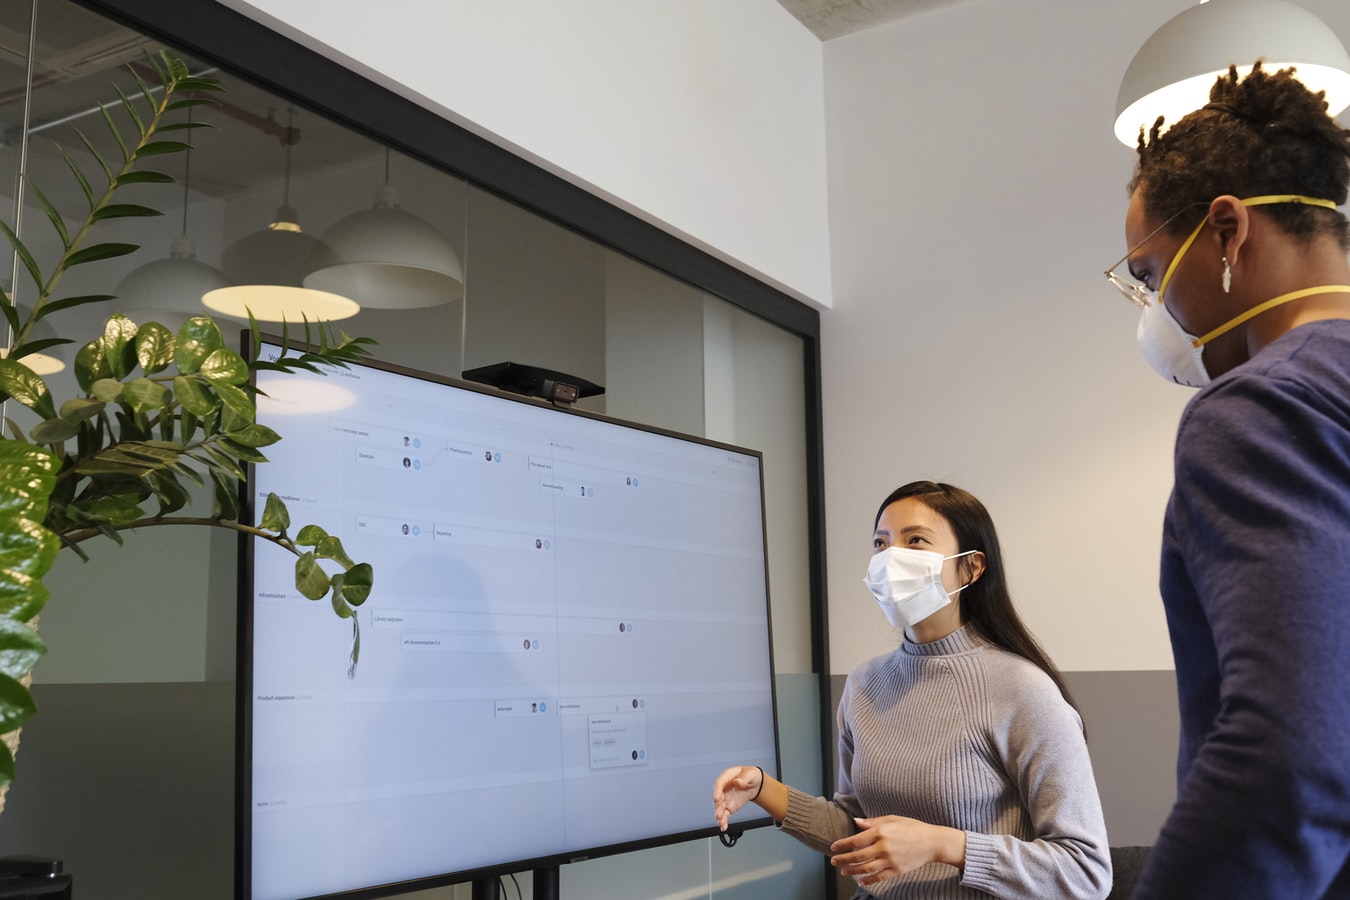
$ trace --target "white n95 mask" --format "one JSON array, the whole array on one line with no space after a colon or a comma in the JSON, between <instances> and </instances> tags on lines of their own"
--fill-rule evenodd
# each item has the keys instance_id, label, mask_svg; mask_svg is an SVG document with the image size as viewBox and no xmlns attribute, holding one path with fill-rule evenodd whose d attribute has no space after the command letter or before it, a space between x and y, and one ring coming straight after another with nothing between
<instances>
[{"instance_id":1,"label":"white n95 mask","mask_svg":"<svg viewBox=\"0 0 1350 900\"><path fill-rule=\"evenodd\" d=\"M1143 355L1153 369L1164 378L1179 384L1198 388L1207 385L1211 380L1203 362L1203 346L1196 337L1187 333L1159 299L1143 309L1137 331L1137 340Z\"/></svg>"},{"instance_id":2,"label":"white n95 mask","mask_svg":"<svg viewBox=\"0 0 1350 900\"><path fill-rule=\"evenodd\" d=\"M890 624L897 628L908 628L924 620L950 603L952 596L969 586L965 585L948 595L940 581L943 561L978 552L973 549L947 558L936 552L904 547L890 547L872 556L864 582L874 596Z\"/></svg>"}]
</instances>

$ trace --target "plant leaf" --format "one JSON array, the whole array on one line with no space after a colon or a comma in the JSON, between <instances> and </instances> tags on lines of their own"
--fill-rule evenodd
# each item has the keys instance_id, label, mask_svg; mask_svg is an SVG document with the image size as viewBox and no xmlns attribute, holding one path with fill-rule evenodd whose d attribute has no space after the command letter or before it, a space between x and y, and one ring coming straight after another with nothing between
<instances>
[{"instance_id":1,"label":"plant leaf","mask_svg":"<svg viewBox=\"0 0 1350 900\"><path fill-rule=\"evenodd\" d=\"M41 611L49 597L49 591L39 578L16 569L0 569L0 613L21 622L28 622ZM55 555L60 545L54 533L49 532L52 538L52 554Z\"/></svg>"},{"instance_id":2,"label":"plant leaf","mask_svg":"<svg viewBox=\"0 0 1350 900\"><path fill-rule=\"evenodd\" d=\"M109 203L99 208L90 217L90 221L96 222L111 219L141 217L156 217L164 214L160 211L138 204L113 204Z\"/></svg>"},{"instance_id":3,"label":"plant leaf","mask_svg":"<svg viewBox=\"0 0 1350 900\"><path fill-rule=\"evenodd\" d=\"M246 480L246 476L243 470L236 461L222 450L212 445L207 445L203 448L210 459L211 464L217 468L226 472L241 482Z\"/></svg>"},{"instance_id":4,"label":"plant leaf","mask_svg":"<svg viewBox=\"0 0 1350 900\"><path fill-rule=\"evenodd\" d=\"M295 581L297 590L304 596L311 600L317 600L325 596L328 592L330 581L329 577L319 565L312 551L303 554L298 558L295 567Z\"/></svg>"},{"instance_id":5,"label":"plant leaf","mask_svg":"<svg viewBox=\"0 0 1350 900\"><path fill-rule=\"evenodd\" d=\"M136 337L136 355L140 366L145 373L152 374L162 371L173 363L176 340L172 332L161 324L153 321L139 327Z\"/></svg>"},{"instance_id":6,"label":"plant leaf","mask_svg":"<svg viewBox=\"0 0 1350 900\"><path fill-rule=\"evenodd\" d=\"M259 524L260 528L280 534L284 534L290 524L289 513L284 503L275 492L269 492L265 502L264 511Z\"/></svg>"},{"instance_id":7,"label":"plant leaf","mask_svg":"<svg viewBox=\"0 0 1350 900\"><path fill-rule=\"evenodd\" d=\"M258 447L269 446L280 441L281 437L272 428L256 423L251 423L241 429L228 431L226 435L231 441L250 447Z\"/></svg>"},{"instance_id":8,"label":"plant leaf","mask_svg":"<svg viewBox=\"0 0 1350 900\"><path fill-rule=\"evenodd\" d=\"M39 287L45 282L42 274L33 257L25 245L4 221L0 221L0 226L12 247L27 271L34 284Z\"/></svg>"},{"instance_id":9,"label":"plant leaf","mask_svg":"<svg viewBox=\"0 0 1350 900\"><path fill-rule=\"evenodd\" d=\"M139 134L143 137L147 134L147 127L137 112L133 103L117 85L113 83L112 87L119 97L123 107L137 128Z\"/></svg>"},{"instance_id":10,"label":"plant leaf","mask_svg":"<svg viewBox=\"0 0 1350 900\"><path fill-rule=\"evenodd\" d=\"M178 332L175 351L175 364L182 375L193 375L197 373L203 361L216 350L224 346L224 342L218 326L209 317L199 316L187 320Z\"/></svg>"},{"instance_id":11,"label":"plant leaf","mask_svg":"<svg viewBox=\"0 0 1350 900\"><path fill-rule=\"evenodd\" d=\"M137 157L178 153L191 149L191 145L183 142L175 141L153 141L138 147Z\"/></svg>"},{"instance_id":12,"label":"plant leaf","mask_svg":"<svg viewBox=\"0 0 1350 900\"><path fill-rule=\"evenodd\" d=\"M75 130L89 152L102 169L109 183L113 181L115 177L111 167L98 151L91 140L77 128ZM123 161L127 159L129 155L124 142L106 108L100 110L103 119L121 150ZM91 190L89 197L91 210L97 202Z\"/></svg>"},{"instance_id":13,"label":"plant leaf","mask_svg":"<svg viewBox=\"0 0 1350 900\"><path fill-rule=\"evenodd\" d=\"M97 202L92 188L82 171L72 158L68 154L64 148L58 145L58 149L68 168L72 172L84 195L88 206L91 210ZM88 148L93 152L92 147L85 136L75 129ZM104 169L111 179L111 173L105 165Z\"/></svg>"},{"instance_id":14,"label":"plant leaf","mask_svg":"<svg viewBox=\"0 0 1350 900\"><path fill-rule=\"evenodd\" d=\"M33 427L30 432L31 439L37 443L54 445L61 444L76 436L79 432L79 424L57 417L44 420Z\"/></svg>"},{"instance_id":15,"label":"plant leaf","mask_svg":"<svg viewBox=\"0 0 1350 900\"><path fill-rule=\"evenodd\" d=\"M113 377L120 379L128 377L137 364L134 343L138 328L131 320L120 314L115 314L106 320L102 340L107 360L112 372Z\"/></svg>"},{"instance_id":16,"label":"plant leaf","mask_svg":"<svg viewBox=\"0 0 1350 900\"><path fill-rule=\"evenodd\" d=\"M123 392L122 401L129 405L135 412L147 412L164 408L172 402L173 396L171 391L159 383L143 377L133 379L127 382Z\"/></svg>"},{"instance_id":17,"label":"plant leaf","mask_svg":"<svg viewBox=\"0 0 1350 900\"><path fill-rule=\"evenodd\" d=\"M16 360L0 358L0 390L23 405L32 409L45 419L57 417L54 402L44 381L29 368Z\"/></svg>"},{"instance_id":18,"label":"plant leaf","mask_svg":"<svg viewBox=\"0 0 1350 900\"><path fill-rule=\"evenodd\" d=\"M48 199L35 182L25 176L24 180L26 185L48 217L60 237L63 249L68 249L71 245L70 237L62 216Z\"/></svg>"},{"instance_id":19,"label":"plant leaf","mask_svg":"<svg viewBox=\"0 0 1350 900\"><path fill-rule=\"evenodd\" d=\"M64 402L59 410L61 418L74 422L79 422L97 415L106 408L106 402L85 398L73 398Z\"/></svg>"},{"instance_id":20,"label":"plant leaf","mask_svg":"<svg viewBox=\"0 0 1350 900\"><path fill-rule=\"evenodd\" d=\"M120 402L124 388L123 383L115 378L103 378L93 383L89 391L99 402L107 403Z\"/></svg>"},{"instance_id":21,"label":"plant leaf","mask_svg":"<svg viewBox=\"0 0 1350 900\"><path fill-rule=\"evenodd\" d=\"M347 556L338 536L329 535L315 547L315 554L321 558L331 559L339 563L346 569L356 564Z\"/></svg>"},{"instance_id":22,"label":"plant leaf","mask_svg":"<svg viewBox=\"0 0 1350 900\"><path fill-rule=\"evenodd\" d=\"M180 375L173 378L174 388L178 401L183 409L197 417L204 417L215 410L219 402L212 394L209 389L199 381L191 377ZM185 441L189 436L185 433L184 437Z\"/></svg>"},{"instance_id":23,"label":"plant leaf","mask_svg":"<svg viewBox=\"0 0 1350 900\"><path fill-rule=\"evenodd\" d=\"M373 567L367 563L362 563L353 566L346 571L342 589L343 595L349 604L355 607L363 604L368 598L373 587Z\"/></svg>"},{"instance_id":24,"label":"plant leaf","mask_svg":"<svg viewBox=\"0 0 1350 900\"><path fill-rule=\"evenodd\" d=\"M209 472L213 482L214 506L216 514L237 521L240 512L239 489L238 482L213 467Z\"/></svg>"},{"instance_id":25,"label":"plant leaf","mask_svg":"<svg viewBox=\"0 0 1350 900\"><path fill-rule=\"evenodd\" d=\"M235 385L244 383L248 380L249 372L247 364L240 354L228 347L220 347L211 353L201 364L200 374L216 385L224 384Z\"/></svg>"},{"instance_id":26,"label":"plant leaf","mask_svg":"<svg viewBox=\"0 0 1350 900\"><path fill-rule=\"evenodd\" d=\"M38 318L43 318L55 312L71 307L116 299L114 295L106 294L97 294L65 298L60 300L47 302L38 313Z\"/></svg>"},{"instance_id":27,"label":"plant leaf","mask_svg":"<svg viewBox=\"0 0 1350 900\"><path fill-rule=\"evenodd\" d=\"M92 520L103 522L115 527L127 525L145 516L134 496L127 495L101 498L83 509Z\"/></svg>"},{"instance_id":28,"label":"plant leaf","mask_svg":"<svg viewBox=\"0 0 1350 900\"><path fill-rule=\"evenodd\" d=\"M250 447L235 442L226 437L220 441L218 446L226 452L244 462L256 464L266 463L268 459L264 454Z\"/></svg>"},{"instance_id":29,"label":"plant leaf","mask_svg":"<svg viewBox=\"0 0 1350 900\"><path fill-rule=\"evenodd\" d=\"M34 630L24 623L8 617L0 617L0 672L16 679L28 673L46 650L45 645Z\"/></svg>"},{"instance_id":30,"label":"plant leaf","mask_svg":"<svg viewBox=\"0 0 1350 900\"><path fill-rule=\"evenodd\" d=\"M105 259L114 258L130 254L140 247L136 244L108 242L89 246L75 252L65 259L65 268Z\"/></svg>"},{"instance_id":31,"label":"plant leaf","mask_svg":"<svg viewBox=\"0 0 1350 900\"><path fill-rule=\"evenodd\" d=\"M20 727L36 710L36 706L27 689L15 678L4 674L0 674L0 733L6 733ZM9 766L8 781L13 779L12 758ZM4 753L8 754L7 746Z\"/></svg>"},{"instance_id":32,"label":"plant leaf","mask_svg":"<svg viewBox=\"0 0 1350 900\"><path fill-rule=\"evenodd\" d=\"M302 527L293 542L300 546L316 546L329 536L322 527L311 524Z\"/></svg>"},{"instance_id":33,"label":"plant leaf","mask_svg":"<svg viewBox=\"0 0 1350 900\"><path fill-rule=\"evenodd\" d=\"M246 420L252 420L256 413L256 407L252 397L240 388L230 384L216 384L215 389L222 402L232 411Z\"/></svg>"},{"instance_id":34,"label":"plant leaf","mask_svg":"<svg viewBox=\"0 0 1350 900\"><path fill-rule=\"evenodd\" d=\"M174 183L178 180L172 176L162 172L147 170L138 170L121 174L114 181L114 186L119 188L129 184L142 183Z\"/></svg>"}]
</instances>

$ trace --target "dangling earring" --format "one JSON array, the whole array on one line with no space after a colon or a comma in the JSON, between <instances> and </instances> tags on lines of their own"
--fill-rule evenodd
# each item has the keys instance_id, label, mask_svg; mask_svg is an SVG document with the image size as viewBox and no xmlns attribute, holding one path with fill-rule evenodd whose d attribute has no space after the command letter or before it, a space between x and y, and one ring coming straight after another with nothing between
<instances>
[{"instance_id":1,"label":"dangling earring","mask_svg":"<svg viewBox=\"0 0 1350 900\"><path fill-rule=\"evenodd\" d=\"M1230 264L1226 257L1223 257L1223 271L1221 281L1222 288L1225 294L1231 291L1232 275Z\"/></svg>"}]
</instances>

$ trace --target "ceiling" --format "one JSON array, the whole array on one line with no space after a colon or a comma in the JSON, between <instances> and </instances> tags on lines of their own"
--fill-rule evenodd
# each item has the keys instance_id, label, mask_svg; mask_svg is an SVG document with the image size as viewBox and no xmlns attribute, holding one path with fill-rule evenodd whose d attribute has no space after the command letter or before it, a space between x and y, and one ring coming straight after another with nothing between
<instances>
[{"instance_id":1,"label":"ceiling","mask_svg":"<svg viewBox=\"0 0 1350 900\"><path fill-rule=\"evenodd\" d=\"M933 9L950 6L963 0L777 0L783 7L823 41L843 36Z\"/></svg>"}]
</instances>

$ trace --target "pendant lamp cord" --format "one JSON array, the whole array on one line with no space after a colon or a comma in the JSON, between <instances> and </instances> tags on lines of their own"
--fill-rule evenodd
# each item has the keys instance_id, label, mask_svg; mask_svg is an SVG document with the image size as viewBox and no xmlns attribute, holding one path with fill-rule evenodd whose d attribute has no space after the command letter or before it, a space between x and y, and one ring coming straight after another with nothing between
<instances>
[{"instance_id":1,"label":"pendant lamp cord","mask_svg":"<svg viewBox=\"0 0 1350 900\"><path fill-rule=\"evenodd\" d=\"M187 118L189 137L184 157L183 201L182 222L182 236L187 237L189 191L192 149L191 140L191 126L193 119L193 109L189 107Z\"/></svg>"},{"instance_id":2,"label":"pendant lamp cord","mask_svg":"<svg viewBox=\"0 0 1350 900\"><path fill-rule=\"evenodd\" d=\"M294 107L288 107L287 137L284 169L283 206L290 209L289 192L289 185L291 170L291 149L294 142L292 139L293 131Z\"/></svg>"},{"instance_id":3,"label":"pendant lamp cord","mask_svg":"<svg viewBox=\"0 0 1350 900\"><path fill-rule=\"evenodd\" d=\"M22 119L19 161L14 196L13 230L15 235L22 236L22 226L25 180L29 149L29 131L35 68L37 17L37 0L32 0L31 9L27 63ZM9 298L11 303L17 303L20 258L16 248L12 255L11 277L9 287ZM8 338L6 345L12 345L15 335L12 327L7 327ZM4 404L0 402L0 413L4 408Z\"/></svg>"}]
</instances>

